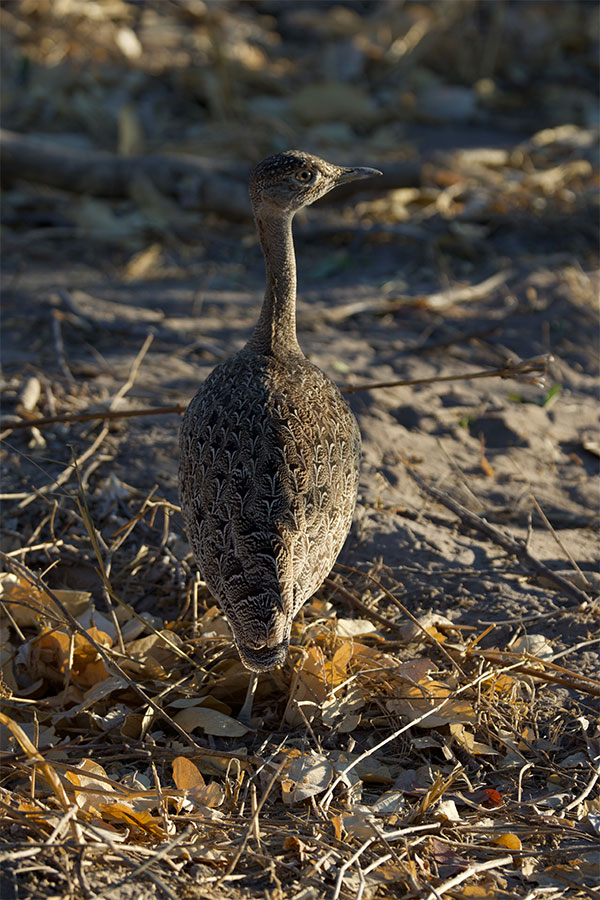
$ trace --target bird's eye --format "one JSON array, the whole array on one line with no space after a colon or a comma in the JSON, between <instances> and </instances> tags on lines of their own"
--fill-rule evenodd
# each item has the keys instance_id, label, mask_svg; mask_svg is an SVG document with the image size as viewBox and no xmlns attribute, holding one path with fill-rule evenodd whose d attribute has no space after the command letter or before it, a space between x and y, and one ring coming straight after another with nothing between
<instances>
[{"instance_id":1,"label":"bird's eye","mask_svg":"<svg viewBox=\"0 0 600 900\"><path fill-rule=\"evenodd\" d=\"M300 183L307 184L315 178L313 171L306 169L302 169L295 174L295 180Z\"/></svg>"}]
</instances>

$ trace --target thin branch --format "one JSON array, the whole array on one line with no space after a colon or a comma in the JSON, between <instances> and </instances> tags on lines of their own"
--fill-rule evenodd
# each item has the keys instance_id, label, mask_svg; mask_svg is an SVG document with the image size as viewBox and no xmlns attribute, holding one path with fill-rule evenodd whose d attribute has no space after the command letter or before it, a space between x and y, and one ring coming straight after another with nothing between
<instances>
[{"instance_id":1,"label":"thin branch","mask_svg":"<svg viewBox=\"0 0 600 900\"><path fill-rule=\"evenodd\" d=\"M231 861L226 871L217 882L215 887L218 887L231 876L244 852L257 823L261 812L265 803L280 775L288 761L285 757L278 766L264 792L258 805L257 806L247 827L239 849Z\"/></svg>"},{"instance_id":2,"label":"thin branch","mask_svg":"<svg viewBox=\"0 0 600 900\"><path fill-rule=\"evenodd\" d=\"M553 360L550 354L543 355L522 361L507 361L501 368L444 376L434 376L427 378L402 380L341 387L340 392L351 394L362 391L382 388L430 384L454 381L463 381L491 377L509 378L543 387L547 365ZM156 407L137 409L97 411L37 418L12 423L8 422L2 424L2 428L7 432L23 428L40 427L53 424L104 419L116 419L155 415L183 414L188 404L177 404L169 407Z\"/></svg>"},{"instance_id":3,"label":"thin branch","mask_svg":"<svg viewBox=\"0 0 600 900\"><path fill-rule=\"evenodd\" d=\"M322 810L326 812L329 807L335 789L353 769L365 759L373 755L384 746L418 725L430 716L434 715L444 709L448 703L454 702L456 698L468 691L476 688L478 684L490 678L490 673L488 669L469 682L456 689L438 703L417 717L409 721L373 746L364 751L355 758L340 772L329 786L319 804ZM497 675L512 671L516 666L508 666L495 673Z\"/></svg>"},{"instance_id":4,"label":"thin branch","mask_svg":"<svg viewBox=\"0 0 600 900\"><path fill-rule=\"evenodd\" d=\"M51 787L64 813L69 813L71 806L63 785L51 764L49 764L39 752L21 726L6 715L0 712L0 722L10 730L26 754L30 762L40 769ZM69 823L73 837L76 843L81 843L81 834L77 823L70 818Z\"/></svg>"},{"instance_id":5,"label":"thin branch","mask_svg":"<svg viewBox=\"0 0 600 900\"><path fill-rule=\"evenodd\" d=\"M56 478L30 493L18 504L18 509L22 509L30 505L39 496L52 492L66 483L70 478L77 467L81 467L82 464L95 453L109 433L109 428L105 425L90 446L78 457L63 470Z\"/></svg>"},{"instance_id":6,"label":"thin branch","mask_svg":"<svg viewBox=\"0 0 600 900\"><path fill-rule=\"evenodd\" d=\"M567 812L578 807L589 795L600 778L600 766L596 766L593 770L591 779L581 793L577 796L560 811L563 815Z\"/></svg>"},{"instance_id":7,"label":"thin branch","mask_svg":"<svg viewBox=\"0 0 600 900\"><path fill-rule=\"evenodd\" d=\"M111 400L109 407L109 411L114 411L117 404L134 385L140 366L151 344L154 339L154 335L150 332L146 337L142 346L132 363L128 377L126 381L117 392Z\"/></svg>"},{"instance_id":8,"label":"thin branch","mask_svg":"<svg viewBox=\"0 0 600 900\"><path fill-rule=\"evenodd\" d=\"M132 184L141 178L149 181L161 193L181 203L185 197L185 210L202 210L236 220L246 220L252 216L247 191L249 166L228 163L223 159L213 162L207 156L200 158L190 154L152 153L128 156L87 148L70 147L47 136L36 136L0 129L0 158L4 179L28 180L87 195L106 197L129 197ZM406 161L386 164L386 172L378 183L378 190L417 185L420 181L421 162ZM366 189L362 184L347 183L336 190L338 200ZM56 232L58 228L42 230Z\"/></svg>"},{"instance_id":9,"label":"thin branch","mask_svg":"<svg viewBox=\"0 0 600 900\"><path fill-rule=\"evenodd\" d=\"M336 882L332 900L338 900L342 887L343 881L347 871L372 844L379 839L375 835L364 841L364 842L354 854L347 860L343 864L340 868Z\"/></svg>"},{"instance_id":10,"label":"thin branch","mask_svg":"<svg viewBox=\"0 0 600 900\"><path fill-rule=\"evenodd\" d=\"M474 864L451 878L433 890L427 895L426 900L438 900L441 896L459 885L472 876L488 870L498 868L505 865L512 864L513 860L512 855L507 855L497 859L489 860L485 862Z\"/></svg>"},{"instance_id":11,"label":"thin branch","mask_svg":"<svg viewBox=\"0 0 600 900\"><path fill-rule=\"evenodd\" d=\"M407 466L408 473L419 485L428 494L454 513L465 524L483 533L510 554L517 557L525 566L538 575L542 575L549 580L560 590L576 601L581 608L587 608L590 603L590 597L565 577L551 569L532 555L527 548L525 542L512 536L509 531L503 531L490 524L487 520L475 514L441 490L428 484L411 468Z\"/></svg>"},{"instance_id":12,"label":"thin branch","mask_svg":"<svg viewBox=\"0 0 600 900\"><path fill-rule=\"evenodd\" d=\"M585 575L569 550L561 539L544 512L533 493L530 496L535 506L545 525L562 551L568 559L575 570L581 579L582 583L589 589L593 589L593 586Z\"/></svg>"},{"instance_id":13,"label":"thin branch","mask_svg":"<svg viewBox=\"0 0 600 900\"><path fill-rule=\"evenodd\" d=\"M61 324L62 316L58 310L53 310L52 321L52 330L54 342L59 368L64 378L71 383L75 382L74 376L70 370L67 360L62 333Z\"/></svg>"},{"instance_id":14,"label":"thin branch","mask_svg":"<svg viewBox=\"0 0 600 900\"><path fill-rule=\"evenodd\" d=\"M553 358L550 354L544 354L540 356L525 360L507 360L504 365L496 369L484 370L468 373L444 376L434 376L427 378L408 380L398 380L387 382L380 382L341 388L342 392L353 393L374 389L455 381L466 381L476 379L492 377L499 377L533 384L539 387L544 387L547 367Z\"/></svg>"},{"instance_id":15,"label":"thin branch","mask_svg":"<svg viewBox=\"0 0 600 900\"><path fill-rule=\"evenodd\" d=\"M511 652L492 650L467 649L466 651L460 651L461 656L477 656L497 665L508 665L512 663L516 663L514 670L520 673L542 681L560 685L569 689L594 696L600 697L600 682L551 663L543 658ZM547 667L565 674L554 675L546 671ZM518 663L521 659L524 663Z\"/></svg>"},{"instance_id":16,"label":"thin branch","mask_svg":"<svg viewBox=\"0 0 600 900\"><path fill-rule=\"evenodd\" d=\"M426 641L433 645L439 652L447 658L453 667L457 668L460 674L466 678L466 674L462 669L455 658L447 651L442 642L433 635L427 629L401 601L377 579L368 573L359 570L351 566L337 563L338 566L359 575L364 578L368 579L377 586L394 605L421 631Z\"/></svg>"},{"instance_id":17,"label":"thin branch","mask_svg":"<svg viewBox=\"0 0 600 900\"><path fill-rule=\"evenodd\" d=\"M2 424L3 430L10 431L25 428L49 425L53 424L91 421L101 419L111 420L143 416L173 414L183 414L186 408L186 404L178 404L170 407L149 408L108 411L85 412L73 414L51 416L11 423Z\"/></svg>"},{"instance_id":18,"label":"thin branch","mask_svg":"<svg viewBox=\"0 0 600 900\"><path fill-rule=\"evenodd\" d=\"M393 621L388 619L380 613L372 609L345 587L330 577L325 577L324 585L328 587L334 592L336 592L362 612L365 616L391 630L402 631L404 627Z\"/></svg>"},{"instance_id":19,"label":"thin branch","mask_svg":"<svg viewBox=\"0 0 600 900\"><path fill-rule=\"evenodd\" d=\"M112 883L106 888L95 894L96 898L105 897L111 895L126 884L138 879L145 872L150 875L147 871L149 868L166 856L178 845L188 838L193 833L193 825L188 825L184 830L167 844L156 850L150 858L136 868L120 881L116 883ZM123 855L129 865L133 865L133 862ZM165 891L165 885L161 883L161 888ZM168 896L173 897L172 893L168 891Z\"/></svg>"},{"instance_id":20,"label":"thin branch","mask_svg":"<svg viewBox=\"0 0 600 900\"><path fill-rule=\"evenodd\" d=\"M378 298L357 300L321 310L314 314L314 318L324 320L329 323L338 324L355 315L366 314L381 316L415 304L424 305L427 309L440 310L467 301L481 300L507 281L514 274L510 269L497 273L480 283L451 288L425 296L404 295L382 299ZM377 225L359 231L366 237L379 233L399 234L421 241L426 233L417 226L404 224L392 227ZM316 239L328 237L327 232L322 229L311 229L311 238ZM329 233L338 233L346 230L346 226L335 225L335 231L329 228ZM382 189L381 181L377 180L377 188Z\"/></svg>"}]
</instances>

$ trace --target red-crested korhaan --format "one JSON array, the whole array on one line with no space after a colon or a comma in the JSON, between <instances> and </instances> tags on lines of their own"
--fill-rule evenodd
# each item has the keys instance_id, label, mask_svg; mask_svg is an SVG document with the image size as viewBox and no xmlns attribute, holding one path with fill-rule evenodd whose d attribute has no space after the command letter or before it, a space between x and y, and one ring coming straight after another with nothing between
<instances>
[{"instance_id":1,"label":"red-crested korhaan","mask_svg":"<svg viewBox=\"0 0 600 900\"><path fill-rule=\"evenodd\" d=\"M250 196L266 267L266 293L256 327L244 348L212 371L187 407L181 428L179 475L181 504L187 533L200 574L228 620L243 664L256 674L282 664L286 660L293 620L304 603L316 592L331 569L349 532L357 495L360 460L360 434L356 420L334 383L303 355L296 336L296 266L292 230L293 215L340 184L381 174L373 168L336 166L305 152L288 151L265 158L254 170L249 181Z\"/></svg>"}]
</instances>

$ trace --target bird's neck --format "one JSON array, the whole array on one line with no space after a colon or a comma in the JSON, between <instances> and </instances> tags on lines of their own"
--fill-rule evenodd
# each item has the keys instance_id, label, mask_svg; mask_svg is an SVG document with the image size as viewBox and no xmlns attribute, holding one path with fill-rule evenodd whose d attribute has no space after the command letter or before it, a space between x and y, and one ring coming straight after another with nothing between
<instances>
[{"instance_id":1,"label":"bird's neck","mask_svg":"<svg viewBox=\"0 0 600 900\"><path fill-rule=\"evenodd\" d=\"M256 219L260 242L265 259L266 275L266 291L258 322L247 346L252 350L268 355L276 356L280 354L301 353L296 334L296 266L292 232L292 215L281 213L266 218L257 214Z\"/></svg>"}]
</instances>

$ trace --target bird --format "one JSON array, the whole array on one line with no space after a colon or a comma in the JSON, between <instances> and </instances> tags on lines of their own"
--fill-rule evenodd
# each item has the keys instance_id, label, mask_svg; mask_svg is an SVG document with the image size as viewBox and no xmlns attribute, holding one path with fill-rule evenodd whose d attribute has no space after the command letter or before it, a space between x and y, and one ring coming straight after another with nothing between
<instances>
[{"instance_id":1,"label":"bird","mask_svg":"<svg viewBox=\"0 0 600 900\"><path fill-rule=\"evenodd\" d=\"M180 432L179 491L185 529L199 573L226 617L243 665L253 673L265 672L286 662L293 620L305 602L317 591L333 566L350 529L357 496L361 448L360 432L355 418L333 381L305 357L298 343L296 329L296 265L291 223L296 212L341 184L382 174L374 168L337 166L304 151L290 150L264 158L250 174L249 193L266 270L266 291L256 326L244 347L211 372L186 408ZM241 718L249 718L257 674L253 675Z\"/></svg>"}]
</instances>

